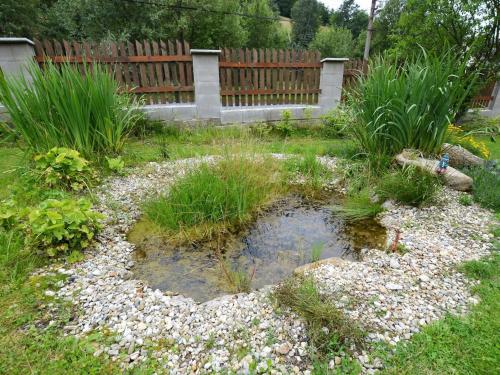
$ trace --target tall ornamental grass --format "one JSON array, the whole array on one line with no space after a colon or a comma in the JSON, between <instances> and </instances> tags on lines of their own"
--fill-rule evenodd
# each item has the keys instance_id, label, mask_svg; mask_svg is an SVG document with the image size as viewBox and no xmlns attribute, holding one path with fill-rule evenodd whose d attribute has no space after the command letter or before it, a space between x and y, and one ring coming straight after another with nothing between
<instances>
[{"instance_id":1,"label":"tall ornamental grass","mask_svg":"<svg viewBox=\"0 0 500 375\"><path fill-rule=\"evenodd\" d=\"M450 52L438 58L424 53L418 58L398 64L382 57L374 61L367 77L360 76L358 86L351 97L357 121L352 127L353 135L365 152L374 155L393 155L405 148L414 148L429 154L438 153L445 139L448 124L452 121L471 91L477 76L467 72L467 63L458 61Z\"/></svg>"},{"instance_id":2,"label":"tall ornamental grass","mask_svg":"<svg viewBox=\"0 0 500 375\"><path fill-rule=\"evenodd\" d=\"M33 63L28 68L33 82L27 81L24 77L6 78L0 75L0 100L9 111L15 131L32 151L40 153L46 152L54 147L65 147L77 150L87 158L94 159L102 155L118 153L122 148L127 135L142 116L133 97L128 94L119 93L117 83L110 74L97 64L82 67L83 72L68 64L57 66L49 62L41 69Z\"/></svg>"}]
</instances>

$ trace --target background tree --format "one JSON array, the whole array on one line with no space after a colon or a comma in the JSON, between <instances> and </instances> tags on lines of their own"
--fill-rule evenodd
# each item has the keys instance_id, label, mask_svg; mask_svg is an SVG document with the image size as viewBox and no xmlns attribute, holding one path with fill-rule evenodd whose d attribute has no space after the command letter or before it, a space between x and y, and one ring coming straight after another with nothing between
<instances>
[{"instance_id":1,"label":"background tree","mask_svg":"<svg viewBox=\"0 0 500 375\"><path fill-rule=\"evenodd\" d=\"M250 48L268 47L281 48L285 47L288 42L286 35L281 31L282 27L277 20L278 15L273 10L269 0L249 0L243 9L245 13L256 17L254 18L246 18L242 19L244 27L247 32L247 41L246 46Z\"/></svg>"},{"instance_id":2,"label":"background tree","mask_svg":"<svg viewBox=\"0 0 500 375\"><path fill-rule=\"evenodd\" d=\"M410 56L419 50L421 46L431 52L440 53L450 48L454 49L459 56L471 56L474 64L486 63L490 64L490 70L497 70L500 56L500 0L485 1L481 0L407 0L399 18L397 26L390 35L394 46L394 51L401 56Z\"/></svg>"},{"instance_id":3,"label":"background tree","mask_svg":"<svg viewBox=\"0 0 500 375\"><path fill-rule=\"evenodd\" d=\"M354 38L357 38L361 32L367 28L368 20L368 14L357 5L354 0L344 0L337 10L332 12L330 22L332 26L340 27L349 29L351 31Z\"/></svg>"},{"instance_id":4,"label":"background tree","mask_svg":"<svg viewBox=\"0 0 500 375\"><path fill-rule=\"evenodd\" d=\"M353 53L353 48L354 44L351 31L343 28L326 27L328 28L322 28L316 35L309 47L312 49L319 50L322 57L351 57Z\"/></svg>"},{"instance_id":5,"label":"background tree","mask_svg":"<svg viewBox=\"0 0 500 375\"><path fill-rule=\"evenodd\" d=\"M22 1L16 0L2 0L0 3L0 36L31 37L37 26L37 22L39 15L39 0L26 0Z\"/></svg>"},{"instance_id":6,"label":"background tree","mask_svg":"<svg viewBox=\"0 0 500 375\"><path fill-rule=\"evenodd\" d=\"M380 53L392 47L394 40L390 40L390 35L396 28L404 6L406 4L406 0L388 0L383 7L378 12L374 21L374 31L371 50L375 53Z\"/></svg>"},{"instance_id":7,"label":"background tree","mask_svg":"<svg viewBox=\"0 0 500 375\"><path fill-rule=\"evenodd\" d=\"M279 14L282 16L290 18L291 16L291 10L293 6L297 0L274 0L275 3L279 10Z\"/></svg>"},{"instance_id":8,"label":"background tree","mask_svg":"<svg viewBox=\"0 0 500 375\"><path fill-rule=\"evenodd\" d=\"M321 18L321 9L317 0L298 0L293 7L291 12L292 20L293 20L292 35L293 42L298 48L306 48L314 38L318 30L321 23L320 16Z\"/></svg>"}]
</instances>

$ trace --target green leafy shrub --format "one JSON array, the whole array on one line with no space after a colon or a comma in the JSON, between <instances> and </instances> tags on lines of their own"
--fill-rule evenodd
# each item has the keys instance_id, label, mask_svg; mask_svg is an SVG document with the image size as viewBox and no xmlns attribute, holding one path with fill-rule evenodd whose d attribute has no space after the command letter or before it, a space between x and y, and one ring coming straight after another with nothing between
<instances>
[{"instance_id":1,"label":"green leafy shrub","mask_svg":"<svg viewBox=\"0 0 500 375\"><path fill-rule=\"evenodd\" d=\"M401 203L414 206L418 206L431 203L435 198L441 187L441 183L438 177L429 172L416 167L410 166L390 172L382 177L379 182L376 191L380 198L385 199L392 199Z\"/></svg>"},{"instance_id":2,"label":"green leafy shrub","mask_svg":"<svg viewBox=\"0 0 500 375\"><path fill-rule=\"evenodd\" d=\"M473 178L473 188L472 186L473 199L483 207L492 209L498 212L500 209L500 173L497 166L497 169L490 170L483 168L473 168L465 170L466 174Z\"/></svg>"},{"instance_id":3,"label":"green leafy shrub","mask_svg":"<svg viewBox=\"0 0 500 375\"><path fill-rule=\"evenodd\" d=\"M294 132L295 128L294 124L292 120L292 115L291 111L285 109L282 113L282 117L280 121L274 126L273 131L283 137L287 137L291 136Z\"/></svg>"},{"instance_id":4,"label":"green leafy shrub","mask_svg":"<svg viewBox=\"0 0 500 375\"><path fill-rule=\"evenodd\" d=\"M425 54L415 59L398 64L382 57L371 64L369 74L361 75L351 98L356 120L352 129L354 137L364 150L371 154L393 155L405 148L418 149L425 153L437 153L444 142L448 125L455 117L472 88L477 76L473 74L466 78L467 61L460 62L450 52L439 58Z\"/></svg>"},{"instance_id":5,"label":"green leafy shrub","mask_svg":"<svg viewBox=\"0 0 500 375\"><path fill-rule=\"evenodd\" d=\"M336 353L348 347L352 344L362 345L364 340L364 333L360 327L353 321L349 318L327 298L321 295L314 281L311 277L296 277L287 279L276 288L273 294L278 304L289 308L306 321L309 338L317 356L321 357L333 352Z\"/></svg>"},{"instance_id":6,"label":"green leafy shrub","mask_svg":"<svg viewBox=\"0 0 500 375\"><path fill-rule=\"evenodd\" d=\"M54 256L60 253L65 253L69 251L78 251L87 248L95 233L99 231L101 227L99 220L103 218L102 215L92 210L92 204L88 201L84 199L74 200L69 199L63 200L48 199L42 202L37 208L30 210L24 223L23 226L29 237L33 246L40 249L50 256Z\"/></svg>"},{"instance_id":7,"label":"green leafy shrub","mask_svg":"<svg viewBox=\"0 0 500 375\"><path fill-rule=\"evenodd\" d=\"M204 164L173 185L168 193L146 203L144 209L147 216L152 222L169 231L175 231L205 224L209 225L220 224L224 226L230 226L242 224L251 218L252 214L262 205L268 202L281 188L278 171L272 160L252 161L242 156L228 156L215 166Z\"/></svg>"},{"instance_id":8,"label":"green leafy shrub","mask_svg":"<svg viewBox=\"0 0 500 375\"><path fill-rule=\"evenodd\" d=\"M78 151L62 147L54 147L45 154L36 155L34 159L35 161L35 168L38 173L45 184L50 187L55 187L59 186L68 190L80 190L87 186L96 177L94 172L90 167L88 161L81 157Z\"/></svg>"},{"instance_id":9,"label":"green leafy shrub","mask_svg":"<svg viewBox=\"0 0 500 375\"><path fill-rule=\"evenodd\" d=\"M323 131L324 135L333 138L345 137L348 133L350 128L354 121L353 115L351 110L346 106L338 106L321 117L322 123L324 126Z\"/></svg>"},{"instance_id":10,"label":"green leafy shrub","mask_svg":"<svg viewBox=\"0 0 500 375\"><path fill-rule=\"evenodd\" d=\"M347 196L342 204L333 206L332 208L334 212L345 220L353 222L369 219L374 217L384 210L378 202L374 202L369 189L366 188L356 193L352 193Z\"/></svg>"},{"instance_id":11,"label":"green leafy shrub","mask_svg":"<svg viewBox=\"0 0 500 375\"><path fill-rule=\"evenodd\" d=\"M121 157L114 158L110 158L106 157L107 165L108 169L116 173L122 173L124 168L125 163L124 162Z\"/></svg>"},{"instance_id":12,"label":"green leafy shrub","mask_svg":"<svg viewBox=\"0 0 500 375\"><path fill-rule=\"evenodd\" d=\"M84 75L77 67L66 64L57 66L51 63L46 63L43 70L33 63L28 69L32 79L31 83L23 77L5 79L0 75L0 100L9 111L15 131L33 152L46 152L54 147L61 146L78 150L86 159L97 158L102 155L116 154L122 149L125 138L143 116L136 103L133 95L119 93L118 84L105 69L94 63L91 67L83 65Z\"/></svg>"},{"instance_id":13,"label":"green leafy shrub","mask_svg":"<svg viewBox=\"0 0 500 375\"><path fill-rule=\"evenodd\" d=\"M269 124L262 122L258 122L260 123L253 124L250 128L251 134L259 138L264 138L270 134L272 130L272 128Z\"/></svg>"}]
</instances>

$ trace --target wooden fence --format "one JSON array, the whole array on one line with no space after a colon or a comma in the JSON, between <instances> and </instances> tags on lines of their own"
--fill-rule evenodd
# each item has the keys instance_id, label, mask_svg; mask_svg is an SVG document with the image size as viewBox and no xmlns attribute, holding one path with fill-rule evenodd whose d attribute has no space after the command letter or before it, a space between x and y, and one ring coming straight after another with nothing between
<instances>
[{"instance_id":1,"label":"wooden fence","mask_svg":"<svg viewBox=\"0 0 500 375\"><path fill-rule=\"evenodd\" d=\"M54 41L50 40L39 41L35 39L35 59L42 66L48 59L59 65L66 62L78 65L83 71L83 64L97 62L102 63L124 89L144 96L146 104L173 103L186 103L194 101L193 69L189 43L177 41L157 41L105 43Z\"/></svg>"},{"instance_id":2,"label":"wooden fence","mask_svg":"<svg viewBox=\"0 0 500 375\"><path fill-rule=\"evenodd\" d=\"M219 65L222 106L242 106L292 104L317 104L320 91L320 52L312 51L280 50L271 49L222 49Z\"/></svg>"},{"instance_id":3,"label":"wooden fence","mask_svg":"<svg viewBox=\"0 0 500 375\"><path fill-rule=\"evenodd\" d=\"M494 80L485 85L479 92L477 96L472 99L470 106L470 108L487 108L490 102L493 98L493 92L495 84Z\"/></svg>"}]
</instances>

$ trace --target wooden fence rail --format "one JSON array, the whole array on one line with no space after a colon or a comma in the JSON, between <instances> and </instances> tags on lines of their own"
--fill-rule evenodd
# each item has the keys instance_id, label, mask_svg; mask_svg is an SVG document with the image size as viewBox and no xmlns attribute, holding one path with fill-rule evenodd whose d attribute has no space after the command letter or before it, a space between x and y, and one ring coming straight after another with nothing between
<instances>
[{"instance_id":1,"label":"wooden fence rail","mask_svg":"<svg viewBox=\"0 0 500 375\"><path fill-rule=\"evenodd\" d=\"M319 52L313 51L279 50L273 49L222 49L219 65L222 106L243 106L293 104L316 104L318 100L321 68Z\"/></svg>"},{"instance_id":2,"label":"wooden fence rail","mask_svg":"<svg viewBox=\"0 0 500 375\"><path fill-rule=\"evenodd\" d=\"M42 67L48 59L57 64L67 63L78 64L83 73L83 63L101 62L115 78L122 88L144 96L146 104L175 103L186 103L194 101L193 70L189 44L187 42L173 41L113 42L100 43L84 42L74 42L50 40L39 41L35 39L35 59Z\"/></svg>"}]
</instances>

